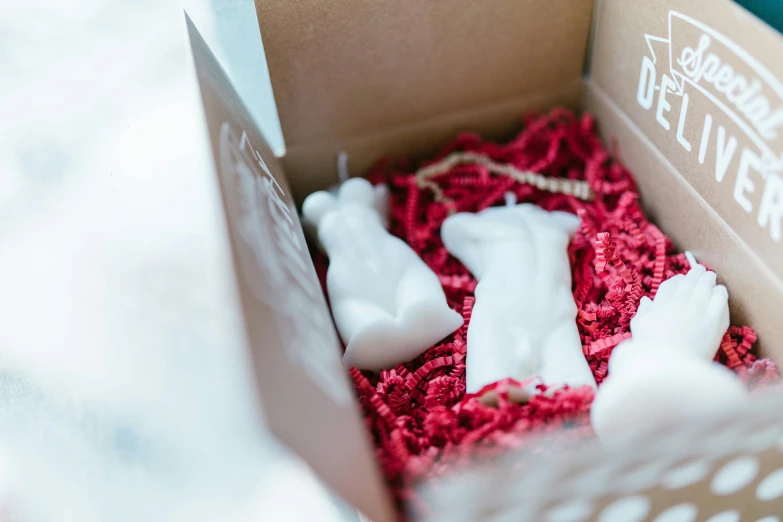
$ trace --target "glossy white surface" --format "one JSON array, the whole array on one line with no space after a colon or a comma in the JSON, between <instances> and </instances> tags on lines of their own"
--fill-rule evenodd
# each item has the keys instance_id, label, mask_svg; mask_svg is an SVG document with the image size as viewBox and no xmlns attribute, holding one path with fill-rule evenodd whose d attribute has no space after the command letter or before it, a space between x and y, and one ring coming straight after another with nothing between
<instances>
[{"instance_id":1,"label":"glossy white surface","mask_svg":"<svg viewBox=\"0 0 783 522\"><path fill-rule=\"evenodd\" d=\"M615 348L609 363L609 375L598 390L591 411L591 420L598 437L607 442L624 438L665 423L715 413L738 404L747 399L747 392L738 377L725 367L713 362L722 338L729 326L728 292L724 286L716 283L716 274L707 270L690 256L692 269L685 275L678 275L662 283L653 300L643 297L630 326L632 338Z\"/></svg>"},{"instance_id":2,"label":"glossy white surface","mask_svg":"<svg viewBox=\"0 0 783 522\"><path fill-rule=\"evenodd\" d=\"M546 385L596 385L584 356L576 322L577 308L571 291L571 271L567 250L570 238L580 225L579 218L572 214L561 212L548 212L532 204L509 205L502 207L492 207L475 214L459 213L451 216L444 222L441 233L444 244L448 251L468 268L478 281L475 293L476 300L468 330L466 372L468 393L475 393L485 386L507 377L521 381L540 375Z\"/></svg>"},{"instance_id":3,"label":"glossy white surface","mask_svg":"<svg viewBox=\"0 0 783 522\"><path fill-rule=\"evenodd\" d=\"M240 84L239 90L282 148L265 71L252 1L165 0L33 0L0 3L0 334L0 449L3 475L23 521L117 522L147 520L335 520L346 514L300 464L270 438L259 415L240 325L225 229L185 29L183 6ZM282 502L281 487L299 502Z\"/></svg>"},{"instance_id":4,"label":"glossy white surface","mask_svg":"<svg viewBox=\"0 0 783 522\"><path fill-rule=\"evenodd\" d=\"M388 232L384 224L385 209L379 208L379 198L373 186L364 178L353 178L342 183L336 193L325 191L313 193L304 200L303 217L310 227L316 230L319 243L330 259L327 277L327 288L335 322L346 347L344 362L346 366L375 371L392 368L398 364L415 358L431 346L453 332L463 324L462 316L449 308L439 278L406 243Z\"/></svg>"}]
</instances>

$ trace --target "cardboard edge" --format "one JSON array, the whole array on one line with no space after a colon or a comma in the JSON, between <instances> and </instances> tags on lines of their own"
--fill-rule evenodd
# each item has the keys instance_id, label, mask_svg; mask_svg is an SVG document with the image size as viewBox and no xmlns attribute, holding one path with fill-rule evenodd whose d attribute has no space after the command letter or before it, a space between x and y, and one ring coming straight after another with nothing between
<instances>
[{"instance_id":1,"label":"cardboard edge","mask_svg":"<svg viewBox=\"0 0 783 522\"><path fill-rule=\"evenodd\" d=\"M358 412L359 406L350 387L351 398L357 411L356 438L360 443L350 447L355 455L365 453L369 458L363 459L365 475L365 498L350 498L351 490L332 483L335 478L363 474L344 466L351 460L339 455L331 455L331 460L341 462L342 466L332 466L327 474L316 465L286 435L286 427L267 425L269 431L304 461L312 470L315 476L327 486L329 491L339 495L354 508L364 509L377 522L390 522L396 518L392 500L373 449L372 443L361 416ZM218 91L230 91L231 95L220 101L228 104L227 110L243 125L249 127L264 141L263 133L245 108L241 99L185 9L184 14L193 65L194 81L197 82L206 132L210 132L210 118L204 92L205 84ZM242 266L234 243L233 232L230 225L229 204L220 180L222 176L220 162L214 151L210 149L216 184L226 224L226 235L234 269L233 279L239 301L244 300L241 281ZM241 304L240 321L245 330L242 334L253 365L257 364L253 354L254 344L251 328L252 318L248 314L246 306ZM282 165L265 142L265 162L271 169L284 177L275 181L282 185L286 192L290 192ZM199 67L198 51L208 55L207 63ZM260 392L260 386L256 380L256 388L259 392L259 405L263 407L264 399ZM346 371L345 378L347 383L351 380Z\"/></svg>"},{"instance_id":2,"label":"cardboard edge","mask_svg":"<svg viewBox=\"0 0 783 522\"><path fill-rule=\"evenodd\" d=\"M773 37L777 39L779 44L783 46L783 34L757 15L749 10L747 8L733 0L724 0L728 5L731 8L745 16L751 19L759 26L758 30L766 32ZM779 8L783 8L783 4L779 4Z\"/></svg>"},{"instance_id":3,"label":"cardboard edge","mask_svg":"<svg viewBox=\"0 0 783 522\"><path fill-rule=\"evenodd\" d=\"M209 118L204 104L201 81L196 55L195 42L204 41L202 36L186 9L182 8L182 13L184 17L188 51L187 55L193 82L195 82L198 99L198 108L203 126L204 143L208 148L209 166L212 170L213 177L211 182L216 195L219 211L218 215L222 223L224 248L227 250L233 272L230 278L232 282L233 296L239 313L238 324L242 327L243 331L239 337L244 341L244 349L248 356L247 361L252 364L252 358L250 354L250 339L247 328L247 319L241 305L240 286L240 281L237 274L237 261L232 245L230 225L225 209L226 203L220 185L220 178L218 161L212 149L209 128ZM255 402L258 408L257 414L261 420L266 421L264 411L263 398L256 393Z\"/></svg>"},{"instance_id":4,"label":"cardboard edge","mask_svg":"<svg viewBox=\"0 0 783 522\"><path fill-rule=\"evenodd\" d=\"M600 9L602 5L602 0L594 0L591 16L590 27L589 29L583 65L583 77L589 77L591 72L593 59L594 49L598 32Z\"/></svg>"}]
</instances>

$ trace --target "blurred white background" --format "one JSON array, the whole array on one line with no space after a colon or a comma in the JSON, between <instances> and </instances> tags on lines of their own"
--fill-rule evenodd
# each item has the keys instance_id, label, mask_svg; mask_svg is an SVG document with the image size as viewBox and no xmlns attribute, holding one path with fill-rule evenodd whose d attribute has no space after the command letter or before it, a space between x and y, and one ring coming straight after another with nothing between
<instances>
[{"instance_id":1,"label":"blurred white background","mask_svg":"<svg viewBox=\"0 0 783 522\"><path fill-rule=\"evenodd\" d=\"M87 522L234 520L338 520L351 514L316 483L307 469L276 444L265 430L254 395L239 324L224 227L185 30L184 7L223 63L275 149L283 150L252 0L10 0L0 2L0 497L15 508L24 522L76 521Z\"/></svg>"}]
</instances>

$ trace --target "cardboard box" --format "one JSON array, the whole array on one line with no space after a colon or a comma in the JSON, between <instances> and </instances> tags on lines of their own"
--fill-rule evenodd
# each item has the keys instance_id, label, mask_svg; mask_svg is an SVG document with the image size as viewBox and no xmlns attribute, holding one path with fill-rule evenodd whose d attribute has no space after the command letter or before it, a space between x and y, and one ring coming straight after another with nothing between
<instances>
[{"instance_id":1,"label":"cardboard box","mask_svg":"<svg viewBox=\"0 0 783 522\"><path fill-rule=\"evenodd\" d=\"M337 155L346 151L353 174L363 173L381 156L402 154L422 159L461 130L479 131L485 138L506 139L517 129L520 114L559 105L594 112L604 135L636 177L647 213L682 249L687 248L721 275L731 294L732 323L750 324L758 333L763 354L781 362L783 347L779 314L783 307L781 224L783 217L783 59L783 37L730 0L664 0L634 3L621 0L491 0L402 0L380 2L365 0L255 0L287 151L283 158L275 157L192 23L188 27L228 225L247 337L268 422L274 433L312 466L322 479L373 521L384 522L395 517L340 358L339 344L305 244L295 201L337 181ZM749 409L618 448L580 445L542 462L534 456L509 457L509 465L480 468L431 494L437 520L664 521L776 521L783 513L783 456L778 448L783 422L776 414L783 401L771 394Z\"/></svg>"}]
</instances>

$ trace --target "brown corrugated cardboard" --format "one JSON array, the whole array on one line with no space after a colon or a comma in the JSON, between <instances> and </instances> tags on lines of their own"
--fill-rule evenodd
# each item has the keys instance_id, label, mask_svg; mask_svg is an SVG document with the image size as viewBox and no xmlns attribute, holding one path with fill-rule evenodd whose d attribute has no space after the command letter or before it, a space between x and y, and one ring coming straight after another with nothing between
<instances>
[{"instance_id":1,"label":"brown corrugated cardboard","mask_svg":"<svg viewBox=\"0 0 783 522\"><path fill-rule=\"evenodd\" d=\"M299 147L288 148L282 162L287 173L301 173L292 188L295 198L299 201L309 193L338 182L337 159L340 152L345 152L350 159L350 171L365 174L382 156L391 158L405 156L413 160L425 159L446 142L465 129L469 129L491 139L504 140L510 138L519 128L519 115L532 111L543 111L554 106L564 106L576 109L581 81L577 81L547 92L526 96L477 109L453 113L423 122L356 139L321 143Z\"/></svg>"},{"instance_id":2,"label":"brown corrugated cardboard","mask_svg":"<svg viewBox=\"0 0 783 522\"><path fill-rule=\"evenodd\" d=\"M360 0L256 0L262 36L286 146L292 159L285 167L296 191L301 181L309 191L336 181L334 151L361 141L355 162L360 168L369 165L371 155L405 152L427 153L458 129L474 129L500 136L509 133L524 109L542 108L542 101L575 106L590 22L592 0L494 0L490 2L471 0L407 0L387 2Z\"/></svg>"},{"instance_id":3,"label":"brown corrugated cardboard","mask_svg":"<svg viewBox=\"0 0 783 522\"><path fill-rule=\"evenodd\" d=\"M767 352L783 356L776 315L783 302L783 185L780 178L783 141L783 71L783 37L731 2L697 0L644 3L632 6L620 0L605 0L598 4L593 58L587 92L587 108L597 113L604 133L625 142L620 153L641 184L645 203L665 230L680 244L697 249L697 255L721 274L730 287L735 320L754 325ZM715 211L694 215L701 206ZM720 221L726 222L722 232L718 231ZM627 139L634 132L638 138Z\"/></svg>"},{"instance_id":4,"label":"brown corrugated cardboard","mask_svg":"<svg viewBox=\"0 0 783 522\"><path fill-rule=\"evenodd\" d=\"M224 205L247 336L266 419L274 434L307 461L322 478L348 501L377 521L391 520L389 501L363 425L353 391L341 364L340 347L308 250L293 200L279 164L206 44L188 18L188 29L214 155L216 172Z\"/></svg>"},{"instance_id":5,"label":"brown corrugated cardboard","mask_svg":"<svg viewBox=\"0 0 783 522\"><path fill-rule=\"evenodd\" d=\"M661 429L646 440L629 440L616 447L602 446L594 441L575 445L559 455L537 456L533 454L512 455L489 464L477 462L473 470L460 474L425 492L432 511L422 518L428 522L478 521L583 522L775 522L783 512L783 454L780 443L783 427L779 414L782 403L780 396L770 396L743 410L727 412L716 419L698 421L684 429Z\"/></svg>"},{"instance_id":6,"label":"brown corrugated cardboard","mask_svg":"<svg viewBox=\"0 0 783 522\"><path fill-rule=\"evenodd\" d=\"M717 270L732 293L732 320L754 326L767 353L781 360L783 353L776 313L783 303L780 228L783 206L779 169L783 142L783 93L777 78L783 78L783 38L728 0L599 1L593 14L591 1L450 0L381 2L368 0L255 0L288 152L281 162L271 154L200 38L191 33L229 226L251 349L254 353L260 391L275 432L343 496L378 522L393 517L355 404L344 400L347 384L339 367L336 340L322 296L315 290L312 264L301 251L302 232L281 170L283 164L297 199L336 180L336 153L348 151L352 173L362 175L381 156L413 155L420 158L463 129L500 139L512 133L523 111L557 105L578 106L596 112L603 135L616 143L619 155L635 174L649 214L675 241ZM770 477L783 476L779 442L783 427L775 417L781 399L773 397L744 412L733 412L681 434L654 438L624 448L575 447L554 460L526 461L523 476L496 464L458 482L435 497L441 520L588 520L642 522L668 510L664 521L702 521L723 512L714 522L773 520L783 511L783 493L770 499ZM243 206L235 182L256 180L256 205ZM671 488L678 466L697 462L694 482ZM731 492L721 491L720 477L743 473L752 478ZM545 518L547 510L571 503L571 518ZM638 510L636 518L611 512L623 503ZM591 56L584 56L592 16ZM256 236L248 243L249 224ZM582 82L582 65L590 69Z\"/></svg>"}]
</instances>

